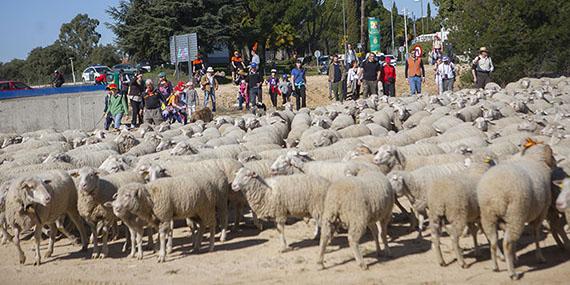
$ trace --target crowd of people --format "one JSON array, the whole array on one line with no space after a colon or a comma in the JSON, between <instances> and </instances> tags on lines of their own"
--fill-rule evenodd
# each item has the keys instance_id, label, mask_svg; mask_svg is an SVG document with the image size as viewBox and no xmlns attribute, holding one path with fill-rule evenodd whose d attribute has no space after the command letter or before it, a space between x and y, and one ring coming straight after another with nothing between
<instances>
[{"instance_id":1,"label":"crowd of people","mask_svg":"<svg viewBox=\"0 0 570 285\"><path fill-rule=\"evenodd\" d=\"M155 84L152 79L143 80L141 73L136 73L134 78L125 78L119 73L107 87L108 94L105 98L105 129L109 128L114 121L114 128L119 128L123 117L127 117L130 104L130 127L136 127L142 123L158 124L164 121L186 123L192 114L200 105L199 89L203 92L204 99L202 104L203 108L210 107L212 112L216 112L216 93L220 85L211 66L206 68L204 61L199 56L193 63L195 70L194 78L187 82L179 82L174 86L166 77L164 72L159 73L159 81ZM277 69L273 68L266 79L259 70L261 62L255 50L251 50L250 64L246 65L240 53L236 50L231 58L232 80L237 87L236 107L240 110L255 112L260 109L266 110L266 106L263 102L263 85L267 86L271 105L276 109L280 100L283 105L291 102L294 97L296 110L306 107L307 72L302 61L295 58L295 65L289 72L279 75ZM341 102L347 99L356 100L362 95L365 99L373 94L381 94L392 97L396 97L396 69L392 57L368 53L365 58L359 58L349 43L342 61L338 54L331 56L331 62L328 66L329 99ZM426 73L420 49L414 47L404 61L404 74L410 89L409 95L422 94L422 84L426 82ZM455 65L448 56L440 56L434 63L435 82L438 94L448 91L453 91L457 70ZM488 49L481 47L478 56L471 62L475 88L484 88L490 81L490 74L494 68ZM434 46L434 52L439 54L443 52L441 44Z\"/></svg>"}]
</instances>

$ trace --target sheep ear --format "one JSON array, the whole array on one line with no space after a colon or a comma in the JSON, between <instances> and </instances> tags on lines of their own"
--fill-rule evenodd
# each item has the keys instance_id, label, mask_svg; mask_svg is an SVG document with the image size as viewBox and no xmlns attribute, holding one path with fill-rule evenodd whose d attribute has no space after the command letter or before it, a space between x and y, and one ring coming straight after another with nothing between
<instances>
[{"instance_id":1,"label":"sheep ear","mask_svg":"<svg viewBox=\"0 0 570 285\"><path fill-rule=\"evenodd\" d=\"M79 177L79 171L75 169L76 170L70 170L69 169L68 174L71 176L75 178Z\"/></svg>"},{"instance_id":2,"label":"sheep ear","mask_svg":"<svg viewBox=\"0 0 570 285\"><path fill-rule=\"evenodd\" d=\"M257 178L258 176L256 172L252 171L251 175L249 175L253 178Z\"/></svg>"},{"instance_id":3,"label":"sheep ear","mask_svg":"<svg viewBox=\"0 0 570 285\"><path fill-rule=\"evenodd\" d=\"M50 179L44 179L41 181L45 184L51 184L52 180Z\"/></svg>"},{"instance_id":4,"label":"sheep ear","mask_svg":"<svg viewBox=\"0 0 570 285\"><path fill-rule=\"evenodd\" d=\"M113 208L112 202L108 201L109 202L106 202L102 205L106 208L111 209Z\"/></svg>"},{"instance_id":5,"label":"sheep ear","mask_svg":"<svg viewBox=\"0 0 570 285\"><path fill-rule=\"evenodd\" d=\"M477 121L473 121L472 124L472 126L475 126L476 122Z\"/></svg>"}]
</instances>

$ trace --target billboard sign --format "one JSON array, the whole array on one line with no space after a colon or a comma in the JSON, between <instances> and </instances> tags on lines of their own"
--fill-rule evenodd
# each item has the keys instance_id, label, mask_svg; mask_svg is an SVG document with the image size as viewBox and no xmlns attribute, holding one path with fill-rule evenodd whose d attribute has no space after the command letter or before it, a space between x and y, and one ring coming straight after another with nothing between
<instances>
[{"instance_id":1,"label":"billboard sign","mask_svg":"<svg viewBox=\"0 0 570 285\"><path fill-rule=\"evenodd\" d=\"M195 33L188 34L175 36L170 37L170 60L172 64L184 62L190 62L196 59L198 53L197 34Z\"/></svg>"},{"instance_id":2,"label":"billboard sign","mask_svg":"<svg viewBox=\"0 0 570 285\"><path fill-rule=\"evenodd\" d=\"M368 20L369 45L369 51L373 53L380 53L381 49L380 44L380 22L378 18L374 17L369 17Z\"/></svg>"}]
</instances>

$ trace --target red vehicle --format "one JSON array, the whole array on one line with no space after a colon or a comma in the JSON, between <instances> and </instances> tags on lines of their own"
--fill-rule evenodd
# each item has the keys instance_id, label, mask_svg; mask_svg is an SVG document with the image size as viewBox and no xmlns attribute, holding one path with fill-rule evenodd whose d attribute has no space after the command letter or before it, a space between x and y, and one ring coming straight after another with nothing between
<instances>
[{"instance_id":1,"label":"red vehicle","mask_svg":"<svg viewBox=\"0 0 570 285\"><path fill-rule=\"evenodd\" d=\"M26 84L18 81L0 81L0 92L3 91L22 90L31 90L32 88Z\"/></svg>"}]
</instances>

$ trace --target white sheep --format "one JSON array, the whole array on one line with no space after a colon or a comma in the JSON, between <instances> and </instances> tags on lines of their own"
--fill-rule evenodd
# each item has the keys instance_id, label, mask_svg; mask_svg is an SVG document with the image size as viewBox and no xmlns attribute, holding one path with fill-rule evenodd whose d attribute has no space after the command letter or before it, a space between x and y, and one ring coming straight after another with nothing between
<instances>
[{"instance_id":1,"label":"white sheep","mask_svg":"<svg viewBox=\"0 0 570 285\"><path fill-rule=\"evenodd\" d=\"M367 265L364 261L359 249L359 242L368 227L374 238L377 254L380 255L380 247L378 239L378 233L380 229L380 235L384 244L386 256L391 256L390 250L387 239L387 231L391 218L395 198L395 194L390 184L384 175L373 172L369 172L357 177L345 177L336 181L329 187L325 200L322 221L322 233L320 241L320 250L318 264L324 266L323 261L326 247L338 226L345 225L348 229L348 241L358 265L363 269L367 269Z\"/></svg>"},{"instance_id":2,"label":"white sheep","mask_svg":"<svg viewBox=\"0 0 570 285\"><path fill-rule=\"evenodd\" d=\"M243 192L250 206L259 218L273 218L276 222L281 244L280 252L284 252L290 250L285 238L284 229L287 216L291 216L301 218L313 218L320 222L323 211L323 206L326 192L330 184L326 179L316 176L312 176L299 174L287 176L280 176L264 179L253 171L244 167L239 170L232 184L232 190Z\"/></svg>"},{"instance_id":3,"label":"white sheep","mask_svg":"<svg viewBox=\"0 0 570 285\"><path fill-rule=\"evenodd\" d=\"M525 223L530 223L535 240L536 250L536 257L539 262L545 262L539 243L540 230L542 223L546 217L551 203L551 169L556 165L550 147L546 145L537 145L533 140L528 140L523 151L511 161L504 162L486 172L479 183L477 189L477 194L481 215L481 226L489 239L493 270L498 272L498 267L496 255L497 243L497 226L505 229L503 244L508 270L511 279L518 279L521 275L514 270L515 249L516 243L523 231Z\"/></svg>"},{"instance_id":4,"label":"white sheep","mask_svg":"<svg viewBox=\"0 0 570 285\"><path fill-rule=\"evenodd\" d=\"M87 249L87 240L82 222L77 209L77 191L71 177L64 171L53 171L34 176L23 176L15 180L10 186L6 199L6 219L8 223L14 231L14 243L19 253L19 260L21 264L25 263L26 257L20 246L20 233L24 230L28 230L35 225L35 265L40 265L41 261L40 252L40 244L43 225L49 225L50 229L50 239L47 252L44 257L50 257L53 252L53 246L55 241L56 229L55 221L64 215L67 215L79 230L83 246L82 251Z\"/></svg>"},{"instance_id":5,"label":"white sheep","mask_svg":"<svg viewBox=\"0 0 570 285\"><path fill-rule=\"evenodd\" d=\"M130 183L145 183L144 179L138 174L130 171L113 174L100 177L100 173L94 168L85 167L78 170L74 170L69 172L71 176L76 178L76 187L78 191L78 210L80 215L87 223L90 226L94 245L92 256L94 258L105 258L108 254L108 250L107 241L110 228L117 221L117 217L112 213L112 209L104 207L104 203L112 201L113 197L121 186ZM102 252L98 245L98 223L102 222L102 241L103 243Z\"/></svg>"}]
</instances>

